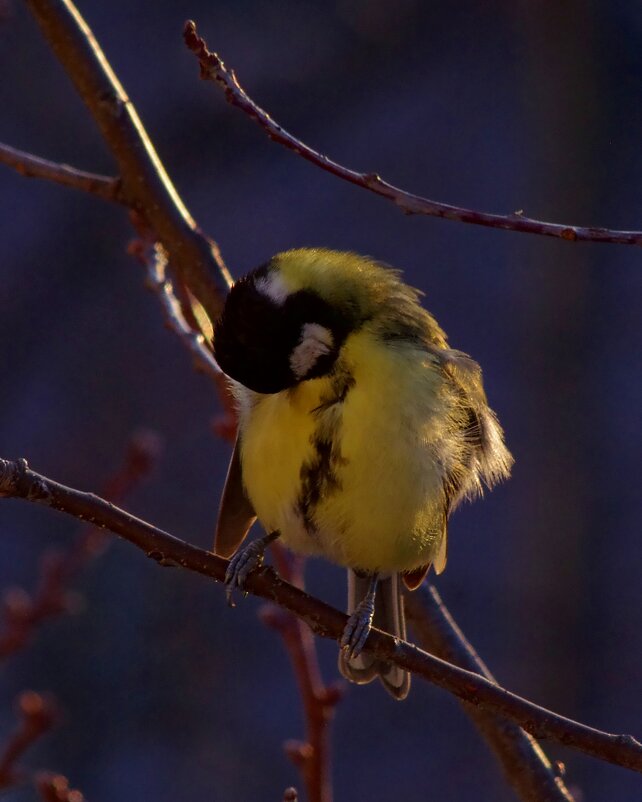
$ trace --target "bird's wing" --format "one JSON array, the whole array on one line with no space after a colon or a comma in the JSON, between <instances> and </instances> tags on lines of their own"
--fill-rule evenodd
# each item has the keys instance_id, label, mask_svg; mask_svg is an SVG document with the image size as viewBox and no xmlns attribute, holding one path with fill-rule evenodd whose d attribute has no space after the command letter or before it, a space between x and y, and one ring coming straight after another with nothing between
<instances>
[{"instance_id":1,"label":"bird's wing","mask_svg":"<svg viewBox=\"0 0 642 802\"><path fill-rule=\"evenodd\" d=\"M256 519L256 514L243 486L239 438L237 437L229 466L224 490L222 496L219 512L214 543L214 552L220 556L228 558L234 553L243 541Z\"/></svg>"},{"instance_id":2,"label":"bird's wing","mask_svg":"<svg viewBox=\"0 0 642 802\"><path fill-rule=\"evenodd\" d=\"M449 349L442 352L442 368L450 380L460 399L461 429L468 447L468 470L457 476L450 477L450 486L447 490L450 510L464 498L482 494L482 483L491 488L496 484L509 476L513 458L504 443L503 431L495 415L488 405L484 389L481 370L478 364L467 355L460 352Z\"/></svg>"}]
</instances>

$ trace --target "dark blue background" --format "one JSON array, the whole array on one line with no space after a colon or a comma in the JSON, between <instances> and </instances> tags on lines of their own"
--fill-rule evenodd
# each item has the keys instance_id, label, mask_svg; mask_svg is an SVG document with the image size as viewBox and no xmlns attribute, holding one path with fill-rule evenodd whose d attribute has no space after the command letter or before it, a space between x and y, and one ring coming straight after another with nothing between
<instances>
[{"instance_id":1,"label":"dark blue background","mask_svg":"<svg viewBox=\"0 0 642 802\"><path fill-rule=\"evenodd\" d=\"M259 103L297 135L350 167L373 171L412 191L461 205L570 223L642 229L642 9L636 0L552 3L374 1L173 3L84 1L81 7L145 123L178 189L201 226L218 241L235 276L288 246L321 245L367 253L403 269L450 336L451 343L482 362L491 403L501 416L516 463L512 481L452 519L450 563L438 586L459 622L504 684L537 702L610 731L642 734L642 541L639 534L641 252L633 248L564 242L403 215L392 204L329 176L272 143L213 87L198 81L196 62L181 43L182 23L191 16ZM25 686L54 691L67 712L65 724L30 756L33 765L62 771L93 800L276 800L299 777L282 752L282 742L302 735L301 709L282 644L258 620L253 598L230 612L219 587L183 572L162 571L127 544L118 543L83 576L85 610L43 628L34 646L5 665L0 680L0 728L9 729L11 699ZM132 232L121 209L47 183L25 180L3 167L0 180L0 455L28 458L35 469L74 486L96 490L118 466L131 431L144 424L163 434L167 450L156 474L126 504L133 512L204 547L210 541L229 449L210 432L217 402L209 382L195 373L179 341L164 329L157 300L145 290L142 270L124 251ZM338 710L334 742L336 799L501 802L512 798L492 758L452 697L418 680L406 704L395 704L376 686L351 690ZM8 2L0 26L0 141L106 174L115 169L94 125L21 3ZM78 529L73 520L17 502L0 504L0 585L34 584L39 556L51 543L66 544ZM637 801L642 795L640 776L552 746L584 800ZM310 590L341 606L345 596L343 572L315 561L308 568ZM326 678L335 678L336 646L319 644ZM12 802L34 798L23 788L7 795Z\"/></svg>"}]
</instances>

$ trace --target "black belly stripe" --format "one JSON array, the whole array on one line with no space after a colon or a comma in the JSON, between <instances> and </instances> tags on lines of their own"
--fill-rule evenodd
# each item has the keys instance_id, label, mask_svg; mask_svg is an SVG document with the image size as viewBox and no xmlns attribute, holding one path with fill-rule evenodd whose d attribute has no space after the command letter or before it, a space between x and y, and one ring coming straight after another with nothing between
<instances>
[{"instance_id":1,"label":"black belly stripe","mask_svg":"<svg viewBox=\"0 0 642 802\"><path fill-rule=\"evenodd\" d=\"M315 534L317 527L314 518L314 511L319 502L338 490L342 489L341 482L337 474L337 467L341 462L345 462L338 451L333 448L333 443L328 440L315 438L312 444L314 448L314 456L312 460L303 464L300 471L301 483L301 489L297 504L297 509L305 528L310 534Z\"/></svg>"},{"instance_id":2,"label":"black belly stripe","mask_svg":"<svg viewBox=\"0 0 642 802\"><path fill-rule=\"evenodd\" d=\"M296 510L307 532L312 536L317 532L317 526L314 517L315 508L321 501L342 488L339 472L341 466L347 463L340 450L340 432L342 420L340 409L335 408L344 402L350 390L354 385L354 377L346 370L337 370L331 385L331 395L327 398L322 398L320 404L312 412L320 419L317 429L311 439L314 452L312 458L303 463L300 470L301 488L296 503ZM332 424L322 419L322 414L332 408Z\"/></svg>"},{"instance_id":3,"label":"black belly stripe","mask_svg":"<svg viewBox=\"0 0 642 802\"><path fill-rule=\"evenodd\" d=\"M331 378L330 392L328 396L322 396L319 404L316 408L312 410L313 414L318 415L335 406L344 402L348 394L355 384L355 380L351 373L344 367L338 366L335 370Z\"/></svg>"}]
</instances>

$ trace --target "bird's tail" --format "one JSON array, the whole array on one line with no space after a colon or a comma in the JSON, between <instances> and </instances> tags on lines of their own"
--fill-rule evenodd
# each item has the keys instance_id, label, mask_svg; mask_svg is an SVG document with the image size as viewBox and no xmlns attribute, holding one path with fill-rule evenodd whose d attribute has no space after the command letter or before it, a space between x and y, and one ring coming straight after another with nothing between
<instances>
[{"instance_id":1,"label":"bird's tail","mask_svg":"<svg viewBox=\"0 0 642 802\"><path fill-rule=\"evenodd\" d=\"M344 652L340 650L339 659L339 669L342 675L349 680L358 684L366 684L378 677L388 692L397 699L402 700L407 696L410 686L410 676L408 672L392 664L363 653L355 658L347 658ZM407 637L399 574L394 574L388 578L380 579L377 586L373 622L373 626L403 640ZM371 581L370 577L360 577L349 569L348 574L348 614L351 614L359 603L367 594Z\"/></svg>"}]
</instances>

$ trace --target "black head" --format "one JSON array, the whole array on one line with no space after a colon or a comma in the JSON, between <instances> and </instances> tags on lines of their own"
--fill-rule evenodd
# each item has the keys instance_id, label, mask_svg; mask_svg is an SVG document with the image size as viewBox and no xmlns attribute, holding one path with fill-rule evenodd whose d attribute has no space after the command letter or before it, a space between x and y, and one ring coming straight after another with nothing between
<instances>
[{"instance_id":1,"label":"black head","mask_svg":"<svg viewBox=\"0 0 642 802\"><path fill-rule=\"evenodd\" d=\"M223 312L214 329L214 354L219 365L226 374L241 384L256 392L268 394L279 392L305 380L319 377L331 371L347 335L355 328L356 320L345 310L337 310L313 291L303 290L288 294L274 280L278 275L269 264L254 271L234 284L227 297Z\"/></svg>"}]
</instances>

